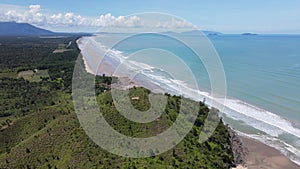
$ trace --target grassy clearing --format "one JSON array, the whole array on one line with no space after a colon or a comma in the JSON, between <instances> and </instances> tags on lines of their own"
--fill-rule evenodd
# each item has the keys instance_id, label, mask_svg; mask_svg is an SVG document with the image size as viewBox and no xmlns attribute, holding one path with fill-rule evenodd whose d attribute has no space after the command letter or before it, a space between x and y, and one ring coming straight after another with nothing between
<instances>
[{"instance_id":1,"label":"grassy clearing","mask_svg":"<svg viewBox=\"0 0 300 169\"><path fill-rule=\"evenodd\" d=\"M70 49L67 47L71 46L69 44L71 43L67 44L58 44L58 48L53 51L54 54L59 53L63 53L68 51L72 51L74 49Z\"/></svg>"},{"instance_id":2,"label":"grassy clearing","mask_svg":"<svg viewBox=\"0 0 300 169\"><path fill-rule=\"evenodd\" d=\"M72 51L72 49L55 49L53 52L53 54L62 53L70 51Z\"/></svg>"},{"instance_id":3,"label":"grassy clearing","mask_svg":"<svg viewBox=\"0 0 300 169\"><path fill-rule=\"evenodd\" d=\"M20 78L22 77L26 80L27 80L31 82L39 82L43 79L40 78L44 78L49 77L48 70L40 70L32 71L34 70L30 70L26 71L22 71L18 73L18 77Z\"/></svg>"}]
</instances>

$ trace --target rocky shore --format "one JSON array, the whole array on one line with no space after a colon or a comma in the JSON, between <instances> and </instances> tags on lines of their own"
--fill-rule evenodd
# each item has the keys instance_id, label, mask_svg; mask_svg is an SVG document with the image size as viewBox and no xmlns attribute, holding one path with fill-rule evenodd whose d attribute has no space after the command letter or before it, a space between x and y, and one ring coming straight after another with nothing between
<instances>
[{"instance_id":1,"label":"rocky shore","mask_svg":"<svg viewBox=\"0 0 300 169\"><path fill-rule=\"evenodd\" d=\"M232 128L228 127L227 127L231 137L230 141L231 143L231 147L234 155L234 159L236 164L235 168L231 168L234 169L284 169L282 168L291 169L299 169L299 166L295 163L286 157L277 150L267 145L243 136L238 135Z\"/></svg>"},{"instance_id":2,"label":"rocky shore","mask_svg":"<svg viewBox=\"0 0 300 169\"><path fill-rule=\"evenodd\" d=\"M237 166L242 167L246 167L247 165L247 156L249 152L249 150L244 146L242 141L240 137L232 128L228 127L227 128L229 132L231 137L230 140L231 144L231 148L233 152L234 156L234 160L235 160Z\"/></svg>"}]
</instances>

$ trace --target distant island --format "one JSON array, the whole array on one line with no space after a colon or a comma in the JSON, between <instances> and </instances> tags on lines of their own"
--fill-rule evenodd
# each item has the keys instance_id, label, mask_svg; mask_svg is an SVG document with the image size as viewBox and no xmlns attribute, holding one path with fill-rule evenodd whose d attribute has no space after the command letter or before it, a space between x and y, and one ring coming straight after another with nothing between
<instances>
[{"instance_id":1,"label":"distant island","mask_svg":"<svg viewBox=\"0 0 300 169\"><path fill-rule=\"evenodd\" d=\"M187 35L195 34L199 34L199 32L201 32L206 35L208 36L215 35L221 35L224 33L212 31L203 30L205 31L197 30L192 30L190 31L182 32L182 34L189 34Z\"/></svg>"},{"instance_id":2,"label":"distant island","mask_svg":"<svg viewBox=\"0 0 300 169\"><path fill-rule=\"evenodd\" d=\"M241 35L246 36L254 36L259 34L251 33L244 33Z\"/></svg>"}]
</instances>

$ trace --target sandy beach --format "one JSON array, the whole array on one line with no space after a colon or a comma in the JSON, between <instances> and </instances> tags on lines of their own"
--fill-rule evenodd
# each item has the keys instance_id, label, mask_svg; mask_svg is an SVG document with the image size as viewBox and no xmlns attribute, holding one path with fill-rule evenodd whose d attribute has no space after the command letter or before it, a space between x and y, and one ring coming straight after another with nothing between
<instances>
[{"instance_id":1,"label":"sandy beach","mask_svg":"<svg viewBox=\"0 0 300 169\"><path fill-rule=\"evenodd\" d=\"M271 147L257 141L244 137L240 137L243 143L243 144L249 151L247 158L247 165L248 169L299 169L300 167L296 164L283 155L277 150Z\"/></svg>"}]
</instances>

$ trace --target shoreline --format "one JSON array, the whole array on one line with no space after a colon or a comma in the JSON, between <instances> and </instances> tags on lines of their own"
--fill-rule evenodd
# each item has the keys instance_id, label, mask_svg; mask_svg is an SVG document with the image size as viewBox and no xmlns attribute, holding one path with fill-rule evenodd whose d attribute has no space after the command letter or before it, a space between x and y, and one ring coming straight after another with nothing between
<instances>
[{"instance_id":1,"label":"shoreline","mask_svg":"<svg viewBox=\"0 0 300 169\"><path fill-rule=\"evenodd\" d=\"M231 140L230 140L234 157L237 167L232 169L289 169L298 169L299 165L294 162L287 157L278 150L264 143L258 141L252 138L239 134L232 128L229 125L228 127L231 136Z\"/></svg>"},{"instance_id":2,"label":"shoreline","mask_svg":"<svg viewBox=\"0 0 300 169\"><path fill-rule=\"evenodd\" d=\"M94 74L94 73L89 65L87 60L81 52L80 55L84 62L85 70L89 73ZM76 43L77 47L79 48L80 45L78 44L83 43L81 41L82 37L78 39L77 38Z\"/></svg>"},{"instance_id":3,"label":"shoreline","mask_svg":"<svg viewBox=\"0 0 300 169\"><path fill-rule=\"evenodd\" d=\"M248 149L248 153L246 159L246 166L250 169L279 169L299 169L299 165L298 165L292 161L276 149L265 144L257 141L253 139L242 136L239 135L240 140L241 139L243 146L247 148Z\"/></svg>"},{"instance_id":4,"label":"shoreline","mask_svg":"<svg viewBox=\"0 0 300 169\"><path fill-rule=\"evenodd\" d=\"M252 168L273 169L277 169L286 168L295 169L299 168L299 165L295 163L283 154L278 150L272 147L251 138L239 135L234 129L228 127L228 130L232 130L234 134L238 139L237 144L238 146L236 150L243 154L243 156L239 164L237 160L237 166L244 166L241 168ZM104 67L99 68L99 70L95 71L109 76L111 74L110 65L106 64L100 65ZM127 89L131 86L141 86L151 90L159 86L150 86L152 87L146 85L141 82L134 82L134 83L124 87ZM85 69L88 73L95 74L89 65L87 60L83 54L81 54L82 58L84 62ZM122 78L126 79L126 77L119 76L118 78ZM80 43L80 39L78 39L77 44Z\"/></svg>"}]
</instances>

